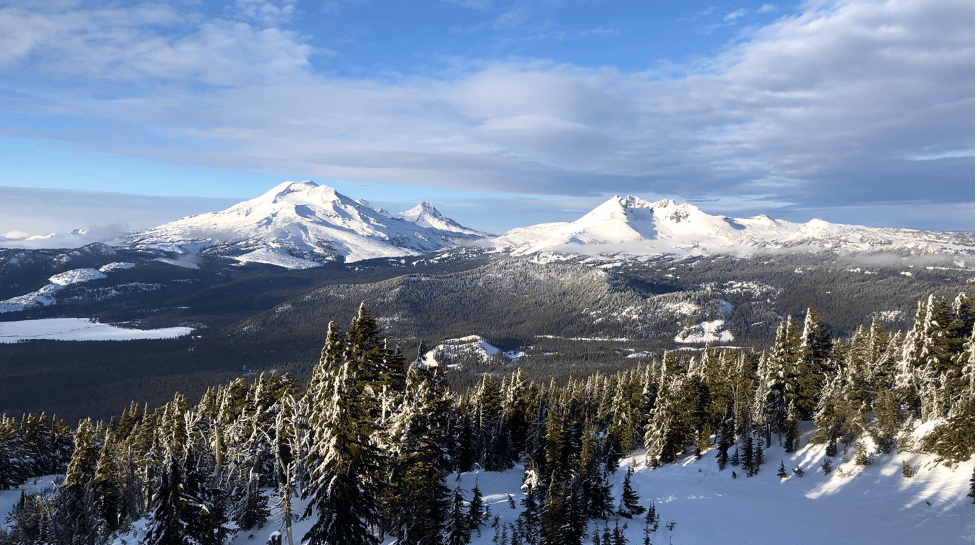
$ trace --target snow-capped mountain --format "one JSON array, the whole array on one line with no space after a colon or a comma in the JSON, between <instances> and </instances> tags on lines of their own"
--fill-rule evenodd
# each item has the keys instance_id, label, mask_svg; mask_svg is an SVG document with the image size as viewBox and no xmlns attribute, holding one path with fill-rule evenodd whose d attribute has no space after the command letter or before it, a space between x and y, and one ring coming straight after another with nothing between
<instances>
[{"instance_id":1,"label":"snow-capped mountain","mask_svg":"<svg viewBox=\"0 0 977 545\"><path fill-rule=\"evenodd\" d=\"M282 183L257 198L242 202L223 211L192 216L129 235L122 241L125 246L189 253L199 252L205 255L231 257L240 262L268 263L290 268L309 268L331 261L357 261L371 258L416 255L455 245L461 239L470 239L480 235L443 216L433 207L425 203L411 211L392 216L362 200L355 201L337 192L334 188L309 181Z\"/></svg>"},{"instance_id":2,"label":"snow-capped mountain","mask_svg":"<svg viewBox=\"0 0 977 545\"><path fill-rule=\"evenodd\" d=\"M422 202L415 207L407 211L402 212L392 217L415 223L420 226L445 231L480 237L487 236L487 233L480 232L463 226L451 219L444 216L431 204L427 202Z\"/></svg>"},{"instance_id":3,"label":"snow-capped mountain","mask_svg":"<svg viewBox=\"0 0 977 545\"><path fill-rule=\"evenodd\" d=\"M802 224L773 219L763 215L740 219L706 214L694 205L667 200L652 203L633 196L615 196L576 221L543 224L510 230L486 243L520 256L541 252L589 254L662 255L752 254L761 251L794 250L826 250L849 253L874 252L889 252L901 255L956 254L968 256L972 263L974 252L973 233L947 233L898 228L874 228L830 223L817 219Z\"/></svg>"}]
</instances>

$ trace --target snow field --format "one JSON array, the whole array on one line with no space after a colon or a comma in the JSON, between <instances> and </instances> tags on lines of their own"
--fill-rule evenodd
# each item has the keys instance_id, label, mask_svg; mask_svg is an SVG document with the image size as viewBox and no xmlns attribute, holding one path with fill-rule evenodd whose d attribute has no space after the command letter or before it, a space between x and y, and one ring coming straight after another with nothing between
<instances>
[{"instance_id":1,"label":"snow field","mask_svg":"<svg viewBox=\"0 0 977 545\"><path fill-rule=\"evenodd\" d=\"M81 341L95 341L175 338L192 333L193 329L186 327L176 327L147 330L129 329L91 321L84 318L53 318L46 319L0 322L0 343L10 343L35 339Z\"/></svg>"},{"instance_id":2,"label":"snow field","mask_svg":"<svg viewBox=\"0 0 977 545\"><path fill-rule=\"evenodd\" d=\"M650 537L653 544L696 545L732 544L755 545L801 545L850 544L869 545L931 544L948 545L974 543L974 506L967 494L974 459L949 469L930 455L900 453L878 456L873 464L861 468L839 454L833 462L842 468L825 477L819 468L824 458L824 445L808 445L789 455L775 444L765 451L765 461L758 475L747 478L744 471L729 467L719 472L715 460L715 449L708 450L699 461L691 456L653 470L645 464L642 451L622 460L618 471L609 476L615 503L620 499L621 487L628 465L635 465L632 485L646 507L653 498L662 524ZM495 516L501 526L514 525L521 510L523 470L521 466L502 472L477 471L450 475L446 483L451 490L457 484L468 501L476 481L491 514L488 522L472 535L471 545L493 545ZM274 511L264 528L237 534L228 542L233 545L264 544L272 533L281 532L280 515ZM612 517L607 522L609 528L627 523L626 537L632 545L644 543L643 520ZM128 534L115 538L113 545L137 542L145 534L146 520L139 520ZM0 513L7 514L19 498L20 489L0 491ZM292 524L296 545L313 524L311 517ZM49 476L20 487L29 491L50 487L60 476ZM799 465L806 474L781 480L776 473L782 460L788 471ZM603 532L604 521L590 521L584 543L590 543L595 528ZM917 474L908 480L902 476L902 460L917 468ZM292 504L295 513L303 513L306 502L296 498ZM507 495L511 494L517 508L510 508ZM397 542L388 536L383 545L393 545ZM665 526L674 521L673 531Z\"/></svg>"}]
</instances>

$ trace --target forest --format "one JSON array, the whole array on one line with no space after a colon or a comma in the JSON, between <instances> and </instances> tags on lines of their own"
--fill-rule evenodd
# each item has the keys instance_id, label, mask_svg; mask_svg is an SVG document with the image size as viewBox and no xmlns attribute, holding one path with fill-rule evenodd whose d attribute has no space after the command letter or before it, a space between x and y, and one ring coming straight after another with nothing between
<instances>
[{"instance_id":1,"label":"forest","mask_svg":"<svg viewBox=\"0 0 977 545\"><path fill-rule=\"evenodd\" d=\"M451 369L422 362L425 346L416 347L417 359L383 338L380 322L362 306L345 331L330 322L318 363L305 383L288 374L268 373L211 387L192 405L182 393L157 408L133 403L116 419L80 421L74 430L56 418L35 414L0 418L0 489L11 489L42 475L64 474L63 482L52 490L22 494L0 534L0 544L102 544L142 523L148 544L217 544L271 522L280 524L285 542L319 544L378 544L393 537L401 544L463 545L488 521L479 490L451 489L451 475L472 470L499 471L521 466L525 469L518 524L496 531L504 545L575 545L588 541L587 521L619 517L644 525L647 544L659 525L656 507L629 493L628 476L620 497L612 497L608 479L623 456L642 451L651 466L669 465L687 456L712 456L718 467L738 466L746 479L756 474L765 456L798 448L799 422L814 422L813 441L827 445L822 469L829 474L841 448L854 451L856 464L869 465L877 454L895 451L934 453L948 465L967 461L974 455L974 296L965 292L952 299L933 296L919 302L910 328L891 332L878 320L846 337L836 336L813 308L780 321L774 342L764 350L708 348L699 352L669 351L626 370L545 382L530 379L520 366L482 375L474 385L463 389L448 387ZM305 534L293 535L292 524L299 519L314 521ZM621 536L594 534L594 543L623 543Z\"/></svg>"}]
</instances>

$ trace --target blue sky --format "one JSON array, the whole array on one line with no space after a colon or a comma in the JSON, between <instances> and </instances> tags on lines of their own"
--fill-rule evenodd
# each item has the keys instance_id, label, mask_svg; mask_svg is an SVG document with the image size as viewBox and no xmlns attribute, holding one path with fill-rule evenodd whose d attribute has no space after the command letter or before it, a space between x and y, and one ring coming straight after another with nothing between
<instances>
[{"instance_id":1,"label":"blue sky","mask_svg":"<svg viewBox=\"0 0 977 545\"><path fill-rule=\"evenodd\" d=\"M283 180L312 179L396 212L426 199L465 225L494 232L533 223L572 220L616 193L690 201L709 212L743 217L761 213L798 222L818 217L832 222L972 231L974 224L974 6L966 0L740 2L573 0L269 0L137 2L61 0L0 2L0 237L88 228L141 228L257 196ZM159 202L130 195L184 198Z\"/></svg>"}]
</instances>

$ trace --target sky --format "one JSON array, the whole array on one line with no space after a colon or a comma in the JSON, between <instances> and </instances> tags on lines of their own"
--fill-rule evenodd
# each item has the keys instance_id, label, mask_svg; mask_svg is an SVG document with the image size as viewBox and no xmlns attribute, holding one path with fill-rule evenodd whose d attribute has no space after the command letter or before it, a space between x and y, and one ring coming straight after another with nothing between
<instances>
[{"instance_id":1,"label":"sky","mask_svg":"<svg viewBox=\"0 0 977 545\"><path fill-rule=\"evenodd\" d=\"M0 243L82 227L97 234L147 227L258 196L282 181L310 179L397 213L425 199L466 226L490 232L549 221L572 221L615 194L691 202L709 213L743 217L763 213L782 219L945 230L974 230L975 17L972 0L808 1L803 2L574 0L172 0L168 1L0 0Z\"/></svg>"}]
</instances>

